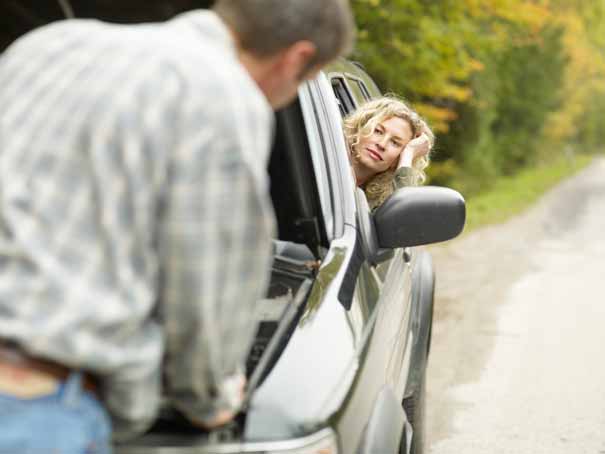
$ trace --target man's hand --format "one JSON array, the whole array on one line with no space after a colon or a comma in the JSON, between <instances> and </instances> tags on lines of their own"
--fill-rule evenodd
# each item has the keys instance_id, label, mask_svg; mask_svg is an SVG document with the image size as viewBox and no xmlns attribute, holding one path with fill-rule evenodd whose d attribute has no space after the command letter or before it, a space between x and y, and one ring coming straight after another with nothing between
<instances>
[{"instance_id":1,"label":"man's hand","mask_svg":"<svg viewBox=\"0 0 605 454\"><path fill-rule=\"evenodd\" d=\"M201 428L207 431L215 429L232 421L236 414L237 413L227 410L219 410L211 420L207 421L199 421L191 419L191 423L196 426Z\"/></svg>"},{"instance_id":2,"label":"man's hand","mask_svg":"<svg viewBox=\"0 0 605 454\"><path fill-rule=\"evenodd\" d=\"M208 431L217 428L230 422L238 414L238 410L221 409L217 411L211 419L203 421L189 418L191 423L196 426ZM238 406L243 400L246 383L246 379L244 375L239 375L232 378L235 381L234 386L235 386L238 399L237 400Z\"/></svg>"},{"instance_id":3,"label":"man's hand","mask_svg":"<svg viewBox=\"0 0 605 454\"><path fill-rule=\"evenodd\" d=\"M429 137L424 132L421 135L413 139L406 145L399 158L398 168L403 167L411 167L413 162L417 159L428 154L430 150L431 146Z\"/></svg>"}]
</instances>

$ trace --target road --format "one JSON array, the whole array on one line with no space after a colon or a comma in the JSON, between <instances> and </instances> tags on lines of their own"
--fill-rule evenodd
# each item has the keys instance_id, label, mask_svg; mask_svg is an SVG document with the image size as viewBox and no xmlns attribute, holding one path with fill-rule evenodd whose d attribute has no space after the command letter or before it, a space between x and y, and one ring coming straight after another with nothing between
<instances>
[{"instance_id":1,"label":"road","mask_svg":"<svg viewBox=\"0 0 605 454\"><path fill-rule=\"evenodd\" d=\"M530 210L504 224L480 229L442 246L432 248L438 279L432 348L428 372L428 437L430 454L560 454L605 454L605 159L600 158L580 173L568 179L548 193Z\"/></svg>"}]
</instances>

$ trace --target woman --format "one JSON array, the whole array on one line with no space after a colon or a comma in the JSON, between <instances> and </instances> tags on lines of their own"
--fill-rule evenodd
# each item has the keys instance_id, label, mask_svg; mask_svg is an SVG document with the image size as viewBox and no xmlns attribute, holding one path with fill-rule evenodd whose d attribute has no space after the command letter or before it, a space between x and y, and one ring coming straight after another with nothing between
<instances>
[{"instance_id":1,"label":"woman","mask_svg":"<svg viewBox=\"0 0 605 454\"><path fill-rule=\"evenodd\" d=\"M421 184L425 179L424 169L429 165L429 154L434 142L434 135L424 120L401 100L391 95L387 95L364 104L344 120L345 137L351 154L351 160L357 185L365 190L369 205L372 210L381 205L387 197L391 195L395 189L406 186Z\"/></svg>"}]
</instances>

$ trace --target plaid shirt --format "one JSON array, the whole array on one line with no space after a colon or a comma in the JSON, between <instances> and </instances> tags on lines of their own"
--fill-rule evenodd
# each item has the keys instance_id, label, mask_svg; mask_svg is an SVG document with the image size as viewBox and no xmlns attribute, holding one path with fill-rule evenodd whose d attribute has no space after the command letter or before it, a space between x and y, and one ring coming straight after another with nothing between
<instances>
[{"instance_id":1,"label":"plaid shirt","mask_svg":"<svg viewBox=\"0 0 605 454\"><path fill-rule=\"evenodd\" d=\"M232 377L241 372L254 329L251 313L267 284L270 266L270 241L275 229L266 171L273 117L266 99L240 64L229 32L212 11L193 11L162 24L114 25L92 20L62 21L40 29L15 42L0 58L0 321L0 339L15 341L32 354L95 373L101 380L105 402L114 420L115 437L123 438L148 427L158 409L163 378L172 401L192 417L204 421L217 410L239 406Z\"/></svg>"}]
</instances>

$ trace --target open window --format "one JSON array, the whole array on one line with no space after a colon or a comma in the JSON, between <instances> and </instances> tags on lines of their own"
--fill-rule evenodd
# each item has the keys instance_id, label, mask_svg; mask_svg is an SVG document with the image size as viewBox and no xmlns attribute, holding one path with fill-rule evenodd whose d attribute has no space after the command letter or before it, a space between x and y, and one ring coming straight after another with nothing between
<instances>
[{"instance_id":1,"label":"open window","mask_svg":"<svg viewBox=\"0 0 605 454\"><path fill-rule=\"evenodd\" d=\"M379 250L377 243L371 213L365 193L362 189L357 188L355 192L355 200L357 211L357 223L360 233L360 241L362 245L363 255L371 269L378 270L378 276L384 278L388 265L388 261L393 255L393 250ZM347 73L342 76L332 76L331 80L331 84L338 102L342 116L345 117L355 110L361 104L372 99L372 95L362 79Z\"/></svg>"},{"instance_id":2,"label":"open window","mask_svg":"<svg viewBox=\"0 0 605 454\"><path fill-rule=\"evenodd\" d=\"M353 93L353 97L358 101L358 104L360 104L371 99L371 96L367 88L361 79L356 78L351 76L347 76L348 85Z\"/></svg>"}]
</instances>

